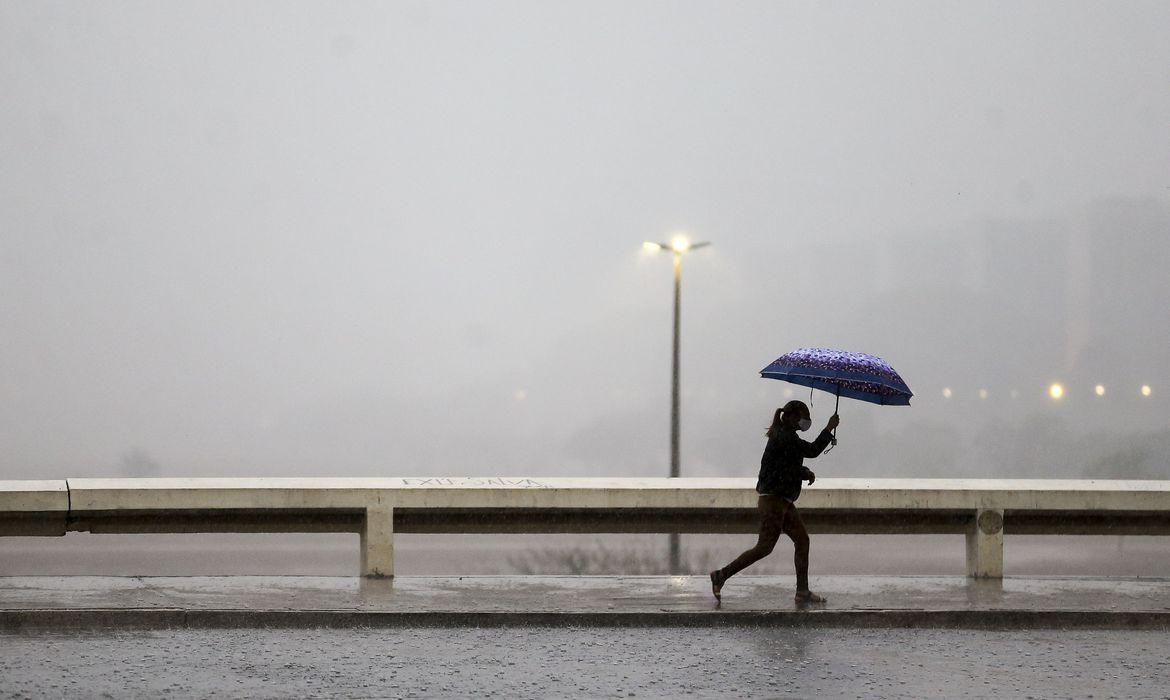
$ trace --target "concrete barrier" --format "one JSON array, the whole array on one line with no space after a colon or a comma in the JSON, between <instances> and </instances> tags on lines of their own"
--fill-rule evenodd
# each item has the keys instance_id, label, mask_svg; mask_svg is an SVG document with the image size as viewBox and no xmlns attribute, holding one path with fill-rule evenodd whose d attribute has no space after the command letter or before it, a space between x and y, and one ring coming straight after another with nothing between
<instances>
[{"instance_id":1,"label":"concrete barrier","mask_svg":"<svg viewBox=\"0 0 1170 700\"><path fill-rule=\"evenodd\" d=\"M69 504L68 488L65 480L23 480L19 481L0 481L0 535L51 536L65 535Z\"/></svg>"},{"instance_id":2,"label":"concrete barrier","mask_svg":"<svg viewBox=\"0 0 1170 700\"><path fill-rule=\"evenodd\" d=\"M755 479L715 478L563 478L409 477L405 478L208 478L186 479L71 479L59 482L0 481L0 534L60 535L69 530L102 533L253 532L357 532L360 536L362 575L392 577L394 532L465 533L637 532L748 533L757 531ZM901 479L821 479L804 491L799 506L810 532L872 534L940 533L965 534L969 576L1003 577L1003 534L1170 534L1170 481Z\"/></svg>"}]
</instances>

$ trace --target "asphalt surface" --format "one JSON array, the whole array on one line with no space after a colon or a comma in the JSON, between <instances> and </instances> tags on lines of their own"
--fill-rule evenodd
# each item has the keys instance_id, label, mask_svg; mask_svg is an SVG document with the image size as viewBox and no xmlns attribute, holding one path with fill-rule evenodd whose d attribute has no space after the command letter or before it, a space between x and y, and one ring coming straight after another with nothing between
<instances>
[{"instance_id":1,"label":"asphalt surface","mask_svg":"<svg viewBox=\"0 0 1170 700\"><path fill-rule=\"evenodd\" d=\"M799 697L820 696L868 698L923 697L1170 698L1170 663L1165 654L1170 632L1021 630L1017 631L788 629L778 628L402 628L390 630L185 630L87 634L31 633L0 635L0 698L158 698L233 697L263 698L454 697Z\"/></svg>"}]
</instances>

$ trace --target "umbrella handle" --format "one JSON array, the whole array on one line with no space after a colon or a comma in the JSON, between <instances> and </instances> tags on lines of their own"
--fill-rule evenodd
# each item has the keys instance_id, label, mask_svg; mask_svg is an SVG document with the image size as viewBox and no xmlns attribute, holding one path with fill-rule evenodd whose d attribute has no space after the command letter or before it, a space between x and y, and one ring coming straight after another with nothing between
<instances>
[{"instance_id":1,"label":"umbrella handle","mask_svg":"<svg viewBox=\"0 0 1170 700\"><path fill-rule=\"evenodd\" d=\"M840 387L838 384L836 395L836 400L835 404L834 415L837 415L839 406L840 392ZM833 436L831 442L833 446L837 445L836 431L837 429L835 426L832 432Z\"/></svg>"}]
</instances>

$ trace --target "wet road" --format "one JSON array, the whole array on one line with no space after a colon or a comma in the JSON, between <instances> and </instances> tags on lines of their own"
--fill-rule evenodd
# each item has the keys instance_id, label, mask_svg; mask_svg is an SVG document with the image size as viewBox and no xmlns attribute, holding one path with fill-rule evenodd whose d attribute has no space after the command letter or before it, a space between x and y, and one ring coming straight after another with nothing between
<instances>
[{"instance_id":1,"label":"wet road","mask_svg":"<svg viewBox=\"0 0 1170 700\"><path fill-rule=\"evenodd\" d=\"M197 630L75 635L40 633L0 635L0 697L240 697L263 698L306 697L777 697L794 696L887 697L962 696L1170 698L1170 633L1106 631L1017 631L784 629L776 628L527 628L410 628L386 630Z\"/></svg>"},{"instance_id":2,"label":"wet road","mask_svg":"<svg viewBox=\"0 0 1170 700\"><path fill-rule=\"evenodd\" d=\"M357 534L258 534L215 533L152 535L70 533L63 537L0 537L0 576L53 575L146 575L153 576L304 575L347 576L359 572L359 546ZM395 537L396 570L403 575L620 574L667 573L665 536L625 534L587 535L458 535L400 534ZM1170 576L1170 538L1162 536L1046 536L1010 535L1005 544L1005 572L1015 576ZM965 575L964 535L817 535L813 535L812 575ZM753 535L695 535L682 536L683 557L688 570L704 572L722 565L755 542ZM792 545L784 538L773 555L753 565L748 573L759 575L792 575Z\"/></svg>"}]
</instances>

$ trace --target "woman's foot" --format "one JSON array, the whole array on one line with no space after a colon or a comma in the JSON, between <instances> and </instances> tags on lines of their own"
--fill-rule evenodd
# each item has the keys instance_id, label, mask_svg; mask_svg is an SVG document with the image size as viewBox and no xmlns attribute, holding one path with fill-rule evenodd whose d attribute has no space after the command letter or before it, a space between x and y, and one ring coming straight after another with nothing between
<instances>
[{"instance_id":1,"label":"woman's foot","mask_svg":"<svg viewBox=\"0 0 1170 700\"><path fill-rule=\"evenodd\" d=\"M818 604L826 602L826 598L807 590L803 591L797 591L795 595L795 602L798 604Z\"/></svg>"},{"instance_id":2,"label":"woman's foot","mask_svg":"<svg viewBox=\"0 0 1170 700\"><path fill-rule=\"evenodd\" d=\"M721 601L721 589L726 580L719 569L714 571L710 572L710 576L712 587L712 592L717 601Z\"/></svg>"}]
</instances>

